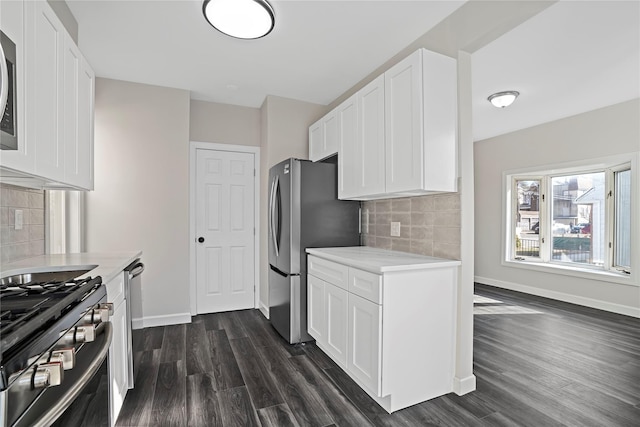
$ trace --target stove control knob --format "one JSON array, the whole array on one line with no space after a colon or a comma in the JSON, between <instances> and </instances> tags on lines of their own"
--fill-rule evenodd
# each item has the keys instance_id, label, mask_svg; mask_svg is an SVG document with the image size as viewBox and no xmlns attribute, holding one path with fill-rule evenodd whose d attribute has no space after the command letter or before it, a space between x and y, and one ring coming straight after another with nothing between
<instances>
[{"instance_id":1,"label":"stove control knob","mask_svg":"<svg viewBox=\"0 0 640 427\"><path fill-rule=\"evenodd\" d=\"M65 332L63 336L63 341L64 345L71 345L95 341L95 326L92 324L90 325L77 326Z\"/></svg>"},{"instance_id":2,"label":"stove control knob","mask_svg":"<svg viewBox=\"0 0 640 427\"><path fill-rule=\"evenodd\" d=\"M99 305L100 310L101 309L108 309L108 313L110 316L114 314L114 307L113 303L103 303Z\"/></svg>"},{"instance_id":3,"label":"stove control knob","mask_svg":"<svg viewBox=\"0 0 640 427\"><path fill-rule=\"evenodd\" d=\"M97 324L103 322L109 321L109 307L100 307L95 309L90 310L84 315L83 319L83 323L90 324Z\"/></svg>"},{"instance_id":4,"label":"stove control knob","mask_svg":"<svg viewBox=\"0 0 640 427\"><path fill-rule=\"evenodd\" d=\"M28 360L29 365L37 361L38 364L45 364L50 362L54 362L61 363L64 370L68 370L72 369L75 365L75 347L70 347L68 348L59 348L45 354L39 357L32 358Z\"/></svg>"},{"instance_id":5,"label":"stove control knob","mask_svg":"<svg viewBox=\"0 0 640 427\"><path fill-rule=\"evenodd\" d=\"M51 356L51 361L57 361L61 363L64 370L68 370L72 369L75 365L75 350L74 346L69 348L64 348L53 350Z\"/></svg>"},{"instance_id":6,"label":"stove control knob","mask_svg":"<svg viewBox=\"0 0 640 427\"><path fill-rule=\"evenodd\" d=\"M39 365L25 372L13 375L19 376L16 381L18 387L24 390L31 390L47 388L48 387L60 385L62 383L64 375L64 371L61 363L55 362L50 362ZM12 379L10 376L10 382Z\"/></svg>"},{"instance_id":7,"label":"stove control knob","mask_svg":"<svg viewBox=\"0 0 640 427\"><path fill-rule=\"evenodd\" d=\"M61 384L64 376L64 371L62 363L56 362L51 362L37 366L37 371L43 371L47 372L49 377L49 381L47 386L56 386Z\"/></svg>"}]
</instances>

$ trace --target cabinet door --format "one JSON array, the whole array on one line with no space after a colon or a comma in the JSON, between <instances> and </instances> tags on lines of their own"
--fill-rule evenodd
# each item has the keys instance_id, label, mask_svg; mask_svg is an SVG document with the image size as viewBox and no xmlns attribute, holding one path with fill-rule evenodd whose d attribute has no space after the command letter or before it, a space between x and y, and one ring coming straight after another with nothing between
<instances>
[{"instance_id":1,"label":"cabinet door","mask_svg":"<svg viewBox=\"0 0 640 427\"><path fill-rule=\"evenodd\" d=\"M322 121L322 119L310 126L309 131L309 159L313 161L317 161L321 159L322 147L324 143Z\"/></svg>"},{"instance_id":2,"label":"cabinet door","mask_svg":"<svg viewBox=\"0 0 640 427\"><path fill-rule=\"evenodd\" d=\"M358 121L356 95L353 95L336 108L338 141L338 197L341 199L347 199L354 196L358 193L356 173L356 166L359 161L357 150L358 142Z\"/></svg>"},{"instance_id":3,"label":"cabinet door","mask_svg":"<svg viewBox=\"0 0 640 427\"><path fill-rule=\"evenodd\" d=\"M365 196L384 193L385 189L384 110L384 75L381 75L362 89L357 94L358 130L358 138L353 165L354 171L356 196Z\"/></svg>"},{"instance_id":4,"label":"cabinet door","mask_svg":"<svg viewBox=\"0 0 640 427\"><path fill-rule=\"evenodd\" d=\"M16 136L18 146L17 150L3 150L0 159L0 166L32 174L35 170L35 159L31 142L25 138L25 128L24 124L25 118L25 53L24 24L25 2L13 1L1 1L0 27L5 34L12 40L16 47L16 66L13 71L16 88L14 109L16 116Z\"/></svg>"},{"instance_id":5,"label":"cabinet door","mask_svg":"<svg viewBox=\"0 0 640 427\"><path fill-rule=\"evenodd\" d=\"M381 306L373 303L353 294L348 294L348 301L348 339L349 349L347 355L347 372L359 381L361 385L377 396L381 395L381 343L382 325Z\"/></svg>"},{"instance_id":6,"label":"cabinet door","mask_svg":"<svg viewBox=\"0 0 640 427\"><path fill-rule=\"evenodd\" d=\"M338 133L336 111L333 110L320 120L312 125L309 129L309 159L313 161L319 161L338 153Z\"/></svg>"},{"instance_id":7,"label":"cabinet door","mask_svg":"<svg viewBox=\"0 0 640 427\"><path fill-rule=\"evenodd\" d=\"M63 49L65 29L46 1L27 1L25 5L25 10L26 80L26 120L29 124L25 137L34 144L35 158L35 174L55 181L64 181L64 153L62 121L60 118L63 111Z\"/></svg>"},{"instance_id":8,"label":"cabinet door","mask_svg":"<svg viewBox=\"0 0 640 427\"><path fill-rule=\"evenodd\" d=\"M114 314L110 319L113 329L113 337L109 352L109 356L111 393L111 408L112 420L116 421L128 389L127 384L127 375L128 371L127 356L127 334L126 303L122 302L115 310Z\"/></svg>"},{"instance_id":9,"label":"cabinet door","mask_svg":"<svg viewBox=\"0 0 640 427\"><path fill-rule=\"evenodd\" d=\"M386 192L396 192L416 190L422 188L423 169L422 165L423 153L423 143L422 126L423 122L422 97L423 92L422 81L422 51L418 50L391 68L384 74L385 82L385 150Z\"/></svg>"},{"instance_id":10,"label":"cabinet door","mask_svg":"<svg viewBox=\"0 0 640 427\"><path fill-rule=\"evenodd\" d=\"M65 176L65 183L85 189L93 189L92 175L93 165L92 159L93 149L93 141L94 75L93 71L69 35L65 34L65 42L63 54L64 68L64 138L65 158L64 162Z\"/></svg>"},{"instance_id":11,"label":"cabinet door","mask_svg":"<svg viewBox=\"0 0 640 427\"><path fill-rule=\"evenodd\" d=\"M325 282L325 295L326 333L325 346L326 350L335 362L342 367L346 367L347 359L348 305L348 292L345 290Z\"/></svg>"},{"instance_id":12,"label":"cabinet door","mask_svg":"<svg viewBox=\"0 0 640 427\"><path fill-rule=\"evenodd\" d=\"M333 110L322 119L323 133L323 142L321 155L321 159L324 159L338 153L338 134L337 115L335 110Z\"/></svg>"},{"instance_id":13,"label":"cabinet door","mask_svg":"<svg viewBox=\"0 0 640 427\"><path fill-rule=\"evenodd\" d=\"M307 331L318 343L323 344L325 343L326 320L325 317L325 282L311 275L308 275L307 284Z\"/></svg>"}]
</instances>

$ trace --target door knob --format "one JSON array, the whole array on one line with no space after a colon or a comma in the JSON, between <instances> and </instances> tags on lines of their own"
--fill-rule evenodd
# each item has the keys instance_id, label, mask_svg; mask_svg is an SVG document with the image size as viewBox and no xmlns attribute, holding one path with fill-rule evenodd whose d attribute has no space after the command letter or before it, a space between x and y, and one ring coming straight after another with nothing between
<instances>
[{"instance_id":1,"label":"door knob","mask_svg":"<svg viewBox=\"0 0 640 427\"><path fill-rule=\"evenodd\" d=\"M199 243L203 243L205 241L204 237L200 237L197 239Z\"/></svg>"}]
</instances>

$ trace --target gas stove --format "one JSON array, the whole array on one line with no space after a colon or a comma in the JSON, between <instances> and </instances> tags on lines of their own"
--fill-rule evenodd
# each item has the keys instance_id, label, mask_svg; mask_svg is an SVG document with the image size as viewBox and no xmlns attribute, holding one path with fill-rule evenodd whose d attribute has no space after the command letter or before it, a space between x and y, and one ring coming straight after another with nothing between
<instances>
[{"instance_id":1,"label":"gas stove","mask_svg":"<svg viewBox=\"0 0 640 427\"><path fill-rule=\"evenodd\" d=\"M0 427L30 425L49 425L63 413L90 380L105 359L111 339L111 326L108 321L111 307L106 302L106 290L100 276L78 279L37 281L23 275L19 281L3 279L0 285Z\"/></svg>"}]
</instances>

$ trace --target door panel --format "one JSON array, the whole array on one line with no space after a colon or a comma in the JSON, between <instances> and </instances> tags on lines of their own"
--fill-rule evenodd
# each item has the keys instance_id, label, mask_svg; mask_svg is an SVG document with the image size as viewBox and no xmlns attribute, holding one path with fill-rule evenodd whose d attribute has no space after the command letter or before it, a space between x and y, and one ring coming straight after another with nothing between
<instances>
[{"instance_id":1,"label":"door panel","mask_svg":"<svg viewBox=\"0 0 640 427\"><path fill-rule=\"evenodd\" d=\"M199 314L248 308L254 307L255 266L254 203L254 154L246 153L197 149L196 154L196 236L204 238L204 242L196 243L197 295L196 309Z\"/></svg>"},{"instance_id":2,"label":"door panel","mask_svg":"<svg viewBox=\"0 0 640 427\"><path fill-rule=\"evenodd\" d=\"M359 380L364 387L379 397L381 393L381 319L381 306L373 303L353 294L348 294L348 309L349 313L348 326L348 342L350 346L347 361L347 371Z\"/></svg>"}]
</instances>

